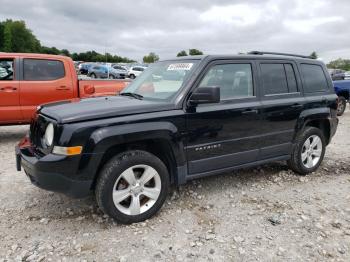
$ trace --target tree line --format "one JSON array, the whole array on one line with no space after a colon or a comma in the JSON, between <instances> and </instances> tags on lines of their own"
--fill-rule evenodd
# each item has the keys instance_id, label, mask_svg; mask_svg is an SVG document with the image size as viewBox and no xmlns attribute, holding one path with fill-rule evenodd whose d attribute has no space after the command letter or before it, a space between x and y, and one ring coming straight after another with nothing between
<instances>
[{"instance_id":1,"label":"tree line","mask_svg":"<svg viewBox=\"0 0 350 262\"><path fill-rule=\"evenodd\" d=\"M115 63L122 62L126 63L135 62L135 61L128 58L110 54L111 53L101 54L95 51L90 51L78 53L71 53L66 49L59 49L55 47L51 47L43 46L31 30L27 28L24 21L16 21L9 19L5 21L0 22L0 52L13 52L34 53L38 53L59 55L63 55L71 57L74 61L99 62L110 62Z\"/></svg>"}]
</instances>

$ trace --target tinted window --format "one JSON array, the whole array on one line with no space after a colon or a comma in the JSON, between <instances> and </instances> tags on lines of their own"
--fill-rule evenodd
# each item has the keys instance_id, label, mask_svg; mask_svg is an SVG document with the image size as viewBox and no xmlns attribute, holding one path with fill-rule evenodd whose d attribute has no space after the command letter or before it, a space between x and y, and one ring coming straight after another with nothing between
<instances>
[{"instance_id":1,"label":"tinted window","mask_svg":"<svg viewBox=\"0 0 350 262\"><path fill-rule=\"evenodd\" d=\"M59 79L64 77L65 76L65 72L63 63L61 61L53 60L49 60L29 59L24 59L24 80L39 81L43 81Z\"/></svg>"},{"instance_id":2,"label":"tinted window","mask_svg":"<svg viewBox=\"0 0 350 262\"><path fill-rule=\"evenodd\" d=\"M279 94L288 93L288 88L286 76L283 64L261 64L261 75L263 83L264 90L266 95L273 94Z\"/></svg>"},{"instance_id":3,"label":"tinted window","mask_svg":"<svg viewBox=\"0 0 350 262\"><path fill-rule=\"evenodd\" d=\"M306 93L310 93L324 91L328 89L328 85L327 80L323 71L322 67L318 65L304 64L302 64L301 67L302 72L305 84L304 88Z\"/></svg>"},{"instance_id":4,"label":"tinted window","mask_svg":"<svg viewBox=\"0 0 350 262\"><path fill-rule=\"evenodd\" d=\"M203 79L200 84L200 87L211 86L219 86L221 99L226 99L244 97L249 97L254 95L253 88L252 69L250 64L227 64L223 65L215 65L208 71Z\"/></svg>"},{"instance_id":5,"label":"tinted window","mask_svg":"<svg viewBox=\"0 0 350 262\"><path fill-rule=\"evenodd\" d=\"M297 84L294 70L292 65L290 64L284 64L285 71L287 79L288 89L289 93L298 92Z\"/></svg>"},{"instance_id":6,"label":"tinted window","mask_svg":"<svg viewBox=\"0 0 350 262\"><path fill-rule=\"evenodd\" d=\"M13 80L14 74L14 60L12 59L2 59L4 60L0 60L0 81L2 80L4 81Z\"/></svg>"}]
</instances>

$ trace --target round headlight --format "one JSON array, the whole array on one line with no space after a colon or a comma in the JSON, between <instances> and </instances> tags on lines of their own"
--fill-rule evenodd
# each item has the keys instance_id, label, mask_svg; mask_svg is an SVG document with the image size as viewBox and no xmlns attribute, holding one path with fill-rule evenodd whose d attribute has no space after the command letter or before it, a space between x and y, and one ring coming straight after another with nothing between
<instances>
[{"instance_id":1,"label":"round headlight","mask_svg":"<svg viewBox=\"0 0 350 262\"><path fill-rule=\"evenodd\" d=\"M49 147L52 145L54 136L54 127L52 123L50 123L46 128L46 129L44 137L45 144Z\"/></svg>"}]
</instances>

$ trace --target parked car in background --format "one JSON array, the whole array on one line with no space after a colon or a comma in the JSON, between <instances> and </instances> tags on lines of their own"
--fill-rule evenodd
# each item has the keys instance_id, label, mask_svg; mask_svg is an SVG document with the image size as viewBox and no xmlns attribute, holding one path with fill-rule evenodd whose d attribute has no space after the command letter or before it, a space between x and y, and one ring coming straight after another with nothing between
<instances>
[{"instance_id":1,"label":"parked car in background","mask_svg":"<svg viewBox=\"0 0 350 262\"><path fill-rule=\"evenodd\" d=\"M91 63L81 63L80 65L79 63L78 69L78 73L80 74L87 75L89 71L89 69L95 64Z\"/></svg>"},{"instance_id":2,"label":"parked car in background","mask_svg":"<svg viewBox=\"0 0 350 262\"><path fill-rule=\"evenodd\" d=\"M128 72L127 69L119 65L112 65L112 68L118 73L120 77L119 78L123 79L127 77L128 76Z\"/></svg>"},{"instance_id":3,"label":"parked car in background","mask_svg":"<svg viewBox=\"0 0 350 262\"><path fill-rule=\"evenodd\" d=\"M139 66L133 66L129 68L128 73L128 77L132 79L134 79L142 73L146 68L147 67Z\"/></svg>"},{"instance_id":4,"label":"parked car in background","mask_svg":"<svg viewBox=\"0 0 350 262\"><path fill-rule=\"evenodd\" d=\"M83 197L93 193L101 210L118 222L128 224L143 221L155 215L166 200L171 184L178 186L188 181L206 176L232 172L232 170L260 165L276 161L287 161L288 165L294 172L305 175L316 171L322 162L327 146L336 132L338 121L336 114L337 98L325 66L321 61L293 56L269 55L257 55L197 56L157 62L115 97L89 99L63 104L49 104L39 109L37 118L30 126L30 136L23 139L16 148L17 169L21 171L21 165L33 184L42 188L77 197Z\"/></svg>"},{"instance_id":5,"label":"parked car in background","mask_svg":"<svg viewBox=\"0 0 350 262\"><path fill-rule=\"evenodd\" d=\"M120 92L128 83L126 80L116 80L112 81L98 80L78 80L73 62L70 57L52 55L36 54L4 53L0 53L0 125L11 124L20 124L29 123L39 105L49 102L99 96L114 95Z\"/></svg>"},{"instance_id":6,"label":"parked car in background","mask_svg":"<svg viewBox=\"0 0 350 262\"><path fill-rule=\"evenodd\" d=\"M91 67L90 68L87 75L92 78L100 78L119 79L124 79L126 74L125 75L125 71L118 70L113 68L114 67L109 67L105 65L95 65Z\"/></svg>"},{"instance_id":7,"label":"parked car in background","mask_svg":"<svg viewBox=\"0 0 350 262\"><path fill-rule=\"evenodd\" d=\"M350 71L347 71L343 74L345 74L345 76L344 80L350 80Z\"/></svg>"},{"instance_id":8,"label":"parked car in background","mask_svg":"<svg viewBox=\"0 0 350 262\"><path fill-rule=\"evenodd\" d=\"M347 102L349 102L350 94L350 80L343 80L341 81L333 81L334 88L336 93L338 96L338 107L337 112L338 116L341 116L344 112L345 111Z\"/></svg>"},{"instance_id":9,"label":"parked car in background","mask_svg":"<svg viewBox=\"0 0 350 262\"><path fill-rule=\"evenodd\" d=\"M340 69L328 69L328 71L333 81L340 80L344 80L345 78L345 71Z\"/></svg>"}]
</instances>

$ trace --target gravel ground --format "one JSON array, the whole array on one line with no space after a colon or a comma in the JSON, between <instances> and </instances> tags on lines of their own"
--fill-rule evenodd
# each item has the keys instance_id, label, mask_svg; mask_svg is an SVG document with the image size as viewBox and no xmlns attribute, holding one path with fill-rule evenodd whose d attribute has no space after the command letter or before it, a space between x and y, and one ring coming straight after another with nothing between
<instances>
[{"instance_id":1,"label":"gravel ground","mask_svg":"<svg viewBox=\"0 0 350 262\"><path fill-rule=\"evenodd\" d=\"M261 167L194 181L180 188L179 193L173 189L161 211L158 215L146 222L128 226L117 224L102 214L98 209L93 197L77 200L55 193L48 192L32 186L23 172L15 172L14 145L27 131L28 126L0 127L0 261L194 261L350 261L350 180L349 169L350 113L348 110L340 119L338 131L331 144L327 149L326 157L319 171L307 177L301 177L288 170L284 163L275 163Z\"/></svg>"}]
</instances>

